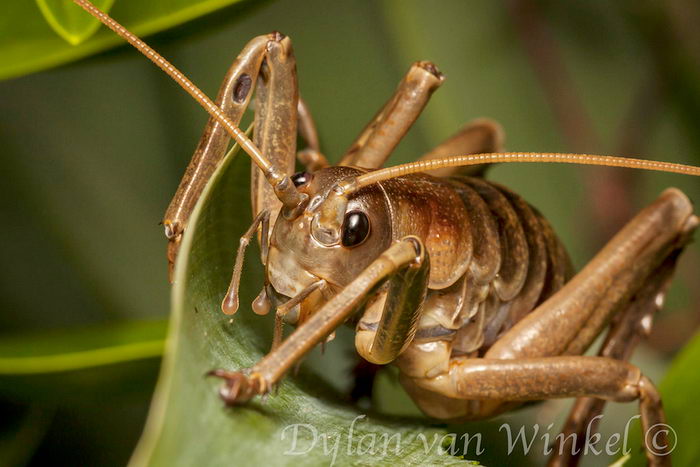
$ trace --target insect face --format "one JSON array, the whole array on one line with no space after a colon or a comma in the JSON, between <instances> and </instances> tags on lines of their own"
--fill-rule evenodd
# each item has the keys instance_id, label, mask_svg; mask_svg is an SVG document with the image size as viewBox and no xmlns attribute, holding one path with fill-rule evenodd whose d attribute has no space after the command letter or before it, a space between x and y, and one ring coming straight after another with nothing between
<instances>
[{"instance_id":1,"label":"insect face","mask_svg":"<svg viewBox=\"0 0 700 467\"><path fill-rule=\"evenodd\" d=\"M305 210L297 218L289 219L279 216L275 223L271 238L266 270L268 280L273 289L268 295L282 301L296 296L312 284L321 280L325 281L331 290L340 290L350 282L388 247L392 238L387 200L381 188L376 185L357 192L348 201L341 228L334 234L338 241L330 244L318 240L317 226L314 221L329 200L328 195L338 180L358 175L361 171L348 167L330 167L311 174L301 172L291 177L299 191L308 195L310 200Z\"/></svg>"}]
</instances>

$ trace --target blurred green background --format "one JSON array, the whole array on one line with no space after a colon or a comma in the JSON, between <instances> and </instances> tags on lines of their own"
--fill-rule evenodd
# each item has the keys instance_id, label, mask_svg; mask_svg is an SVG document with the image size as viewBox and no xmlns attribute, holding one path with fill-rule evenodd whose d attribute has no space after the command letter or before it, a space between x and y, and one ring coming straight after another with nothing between
<instances>
[{"instance_id":1,"label":"blurred green background","mask_svg":"<svg viewBox=\"0 0 700 467\"><path fill-rule=\"evenodd\" d=\"M92 57L54 67L76 54L48 28L34 2L11 0L0 24L0 73L12 77L0 83L0 257L4 263L0 276L0 465L77 464L124 465L141 433L156 378L169 303L164 240L159 222L208 118L200 108L138 53L124 45L101 52L109 32L102 31L79 52ZM413 160L474 117L488 116L504 124L508 150L609 153L700 165L700 5L690 0L568 3L529 0L460 2L276 0L240 2L168 29L184 18L149 23L143 30L165 29L147 40L212 96L231 61L251 37L277 29L293 38L302 95L312 108L326 154L335 161L390 94L413 60L433 60L448 78L414 128L392 156L391 163ZM579 267L630 217L668 186L681 187L696 204L700 199L700 183L690 177L607 169L515 164L496 167L489 177L513 188L549 217ZM693 243L682 258L665 310L657 317L655 332L633 360L659 382L677 351L692 337L700 320L700 248ZM141 9L157 18L156 3L172 9L188 2L140 2L117 0L112 11L117 19L131 18L137 24ZM390 374L383 374L376 406L389 413L414 413L404 396L398 404ZM341 388L347 384L347 369L332 359L350 349L347 336L331 344L343 349L311 363L326 370ZM515 414L513 419L548 423L570 403L560 400ZM613 406L608 424L637 412L635 403ZM32 371L12 367L22 357L34 356ZM249 199L241 199L234 216L249 216ZM587 465L606 464L610 459L587 459ZM105 346L114 350L106 355L90 353Z\"/></svg>"}]
</instances>

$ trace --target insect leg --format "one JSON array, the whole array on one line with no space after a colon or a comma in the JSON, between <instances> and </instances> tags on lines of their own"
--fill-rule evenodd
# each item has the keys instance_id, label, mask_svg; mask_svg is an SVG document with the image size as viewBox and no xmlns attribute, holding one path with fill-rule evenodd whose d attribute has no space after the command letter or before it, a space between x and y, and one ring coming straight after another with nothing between
<instances>
[{"instance_id":1,"label":"insect leg","mask_svg":"<svg viewBox=\"0 0 700 467\"><path fill-rule=\"evenodd\" d=\"M693 215L691 202L677 190L671 189L663 193L658 200L638 214L591 262L588 266L562 289L500 337L485 354L485 359L518 359L581 354L614 316L621 316L619 323L633 319L633 314L623 313L636 298L642 301L648 287L659 289L664 282L663 276L672 274L673 263L697 225L699 220ZM420 343L413 343L397 361L402 373L402 383L411 396L425 412L437 418L482 418L500 413L517 404L506 400L478 401L454 398L449 391L426 387L422 382L440 378L444 381L451 378L454 358L450 358L450 343L446 341L431 342L429 348L423 349ZM618 358L617 347L624 338L615 336L615 349L606 350L604 355ZM619 336L626 325L620 324L620 330L610 335ZM474 358L475 363L485 360Z\"/></svg>"},{"instance_id":2,"label":"insect leg","mask_svg":"<svg viewBox=\"0 0 700 467\"><path fill-rule=\"evenodd\" d=\"M305 167L306 171L312 173L317 171L330 165L328 161L324 155L320 152L311 148L305 148L297 153L297 158L301 164Z\"/></svg>"},{"instance_id":3,"label":"insect leg","mask_svg":"<svg viewBox=\"0 0 700 467\"><path fill-rule=\"evenodd\" d=\"M394 274L388 281L388 286L386 290L378 294L372 304L368 306L357 326L355 345L359 354L368 361L375 364L387 364L394 360L411 342L415 334L423 303L426 297L430 267L428 254L421 243L416 239L421 251L416 262Z\"/></svg>"},{"instance_id":4,"label":"insect leg","mask_svg":"<svg viewBox=\"0 0 700 467\"><path fill-rule=\"evenodd\" d=\"M223 159L230 137L221 124L212 117L208 121L190 162L176 192L165 213L163 222L168 240L168 257L170 278L183 233L187 226L189 217L205 186L219 163ZM252 39L235 60L227 72L219 91L216 102L230 120L238 125L250 101L262 61L264 57L267 43L272 39L271 35L264 35Z\"/></svg>"},{"instance_id":5,"label":"insect leg","mask_svg":"<svg viewBox=\"0 0 700 467\"><path fill-rule=\"evenodd\" d=\"M300 134L306 143L307 148L317 152L320 151L320 146L319 139L315 123L310 110L305 100L300 97L298 101L297 111L298 115L298 125Z\"/></svg>"},{"instance_id":6,"label":"insect leg","mask_svg":"<svg viewBox=\"0 0 700 467\"><path fill-rule=\"evenodd\" d=\"M656 271L670 255L683 247L698 224L698 218L693 215L693 206L687 197L677 189L668 189L653 203L642 211L632 220L566 285L532 312L517 323L494 343L484 356L488 358L518 358L563 355L579 355L584 353L614 315L618 314L627 307L631 298Z\"/></svg>"},{"instance_id":7,"label":"insect leg","mask_svg":"<svg viewBox=\"0 0 700 467\"><path fill-rule=\"evenodd\" d=\"M320 151L319 139L316 127L309 108L305 101L299 97L298 106L298 122L299 132L306 143L307 147L297 153L297 158L300 162L305 167L308 172L314 172L325 167L329 166L327 159Z\"/></svg>"},{"instance_id":8,"label":"insect leg","mask_svg":"<svg viewBox=\"0 0 700 467\"><path fill-rule=\"evenodd\" d=\"M434 90L442 84L444 77L431 62L416 62L411 67L393 95L367 126L363 130L347 151L338 165L349 165L370 168L380 168L417 118L427 103L430 96Z\"/></svg>"},{"instance_id":9,"label":"insect leg","mask_svg":"<svg viewBox=\"0 0 700 467\"><path fill-rule=\"evenodd\" d=\"M575 356L547 357L507 359L488 359L456 357L450 360L449 372L433 378L413 379L414 383L425 389L451 398L470 400L487 412L490 404L502 401L526 401L559 398L588 396L623 402L639 400L643 434L660 447L659 452L646 451L649 465L670 465L670 459L664 450L668 445L662 425L665 419L658 392L649 379L635 366L619 360L601 357Z\"/></svg>"},{"instance_id":10,"label":"insect leg","mask_svg":"<svg viewBox=\"0 0 700 467\"><path fill-rule=\"evenodd\" d=\"M274 40L268 42L264 61L257 81L254 136L253 140L267 159L287 175L291 175L294 171L296 152L298 91L295 59L290 38L278 33L273 33ZM272 187L267 181L262 171L257 166L251 165L251 196L253 216L257 215L260 211L267 210L273 213L278 213L282 205ZM269 226L274 227L276 215L272 214Z\"/></svg>"},{"instance_id":11,"label":"insect leg","mask_svg":"<svg viewBox=\"0 0 700 467\"><path fill-rule=\"evenodd\" d=\"M326 281L322 280L314 282L286 302L277 307L275 315L275 323L273 335L273 341L271 349L275 350L282 341L283 333L283 318L291 309L298 305L312 293L320 288L326 287Z\"/></svg>"},{"instance_id":12,"label":"insect leg","mask_svg":"<svg viewBox=\"0 0 700 467\"><path fill-rule=\"evenodd\" d=\"M245 402L258 394L267 393L283 376L287 371L317 344L322 342L355 311L362 306L369 296L377 290L391 276L419 260L422 249L415 237L407 237L391 245L354 280L305 321L286 339L276 348L250 369L243 372L237 371L215 370L209 374L225 379L225 383L220 392L222 399L229 405Z\"/></svg>"},{"instance_id":13,"label":"insect leg","mask_svg":"<svg viewBox=\"0 0 700 467\"><path fill-rule=\"evenodd\" d=\"M641 339L650 333L652 316L660 309L680 252L678 251L671 255L633 298L628 308L615 318L598 355L604 357L627 361L631 356L632 352ZM548 466L569 466L577 464L582 450L581 442L590 435L597 424L597 416L602 413L606 401L602 399L584 397L577 399L561 431L562 436L557 436L556 445L548 462Z\"/></svg>"},{"instance_id":14,"label":"insect leg","mask_svg":"<svg viewBox=\"0 0 700 467\"><path fill-rule=\"evenodd\" d=\"M477 154L503 151L504 132L500 124L492 120L484 118L479 118L468 123L455 134L421 157L419 160L428 160L463 154ZM432 171L430 175L444 177L454 175L475 176L482 176L490 164L443 168Z\"/></svg>"}]
</instances>

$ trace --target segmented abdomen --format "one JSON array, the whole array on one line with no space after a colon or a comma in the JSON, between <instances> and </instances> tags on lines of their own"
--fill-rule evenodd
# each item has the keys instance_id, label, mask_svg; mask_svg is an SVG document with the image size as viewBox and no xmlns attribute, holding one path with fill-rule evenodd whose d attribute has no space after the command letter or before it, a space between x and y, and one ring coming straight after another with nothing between
<instances>
[{"instance_id":1,"label":"segmented abdomen","mask_svg":"<svg viewBox=\"0 0 700 467\"><path fill-rule=\"evenodd\" d=\"M441 180L449 184L462 200L467 215L472 252L466 272L449 287L429 290L416 336L417 341L436 340L452 340L452 355L476 355L484 353L498 337L563 285L571 274L570 262L566 252L549 224L538 211L513 192L497 184L479 178L455 177Z\"/></svg>"}]
</instances>

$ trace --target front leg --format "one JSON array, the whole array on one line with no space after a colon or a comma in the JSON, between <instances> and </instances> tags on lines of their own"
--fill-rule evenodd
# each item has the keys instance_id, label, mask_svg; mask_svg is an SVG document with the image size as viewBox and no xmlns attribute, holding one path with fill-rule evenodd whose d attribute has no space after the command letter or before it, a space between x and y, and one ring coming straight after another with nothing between
<instances>
[{"instance_id":1,"label":"front leg","mask_svg":"<svg viewBox=\"0 0 700 467\"><path fill-rule=\"evenodd\" d=\"M284 173L290 176L294 171L296 149L298 116L297 111L299 97L295 59L290 38L278 32L273 34L274 40L268 42L265 57L257 83L254 132L253 141L267 159ZM274 213L279 212L282 205L270 184L260 169L253 164L251 168L251 199L253 216L264 210ZM276 219L276 215L270 218L270 233Z\"/></svg>"},{"instance_id":2,"label":"front leg","mask_svg":"<svg viewBox=\"0 0 700 467\"><path fill-rule=\"evenodd\" d=\"M230 137L221 124L211 117L208 121L190 162L174 196L169 205L164 216L163 223L168 241L168 252L169 274L172 279L172 271L183 234L186 228L191 214L205 186L224 156ZM227 72L217 96L216 103L234 124L238 125L250 101L265 54L268 42L274 39L273 35L262 35L251 40L235 60Z\"/></svg>"},{"instance_id":3,"label":"front leg","mask_svg":"<svg viewBox=\"0 0 700 467\"><path fill-rule=\"evenodd\" d=\"M427 251L421 242L416 238L414 239L418 252L415 262L394 274L389 278L386 290L378 293L367 307L357 326L355 341L356 348L361 357L371 363L382 365L388 364L397 358L413 340L428 289L428 281L430 269L430 263Z\"/></svg>"},{"instance_id":4,"label":"front leg","mask_svg":"<svg viewBox=\"0 0 700 467\"><path fill-rule=\"evenodd\" d=\"M253 367L242 372L238 371L214 370L210 374L224 379L225 383L220 392L222 399L229 405L244 403L256 395L267 393L295 363L299 361L317 344L323 341L355 311L359 309L365 302L387 279L411 265L421 261L423 249L416 237L407 237L391 245L355 279L298 327L291 335Z\"/></svg>"}]
</instances>

